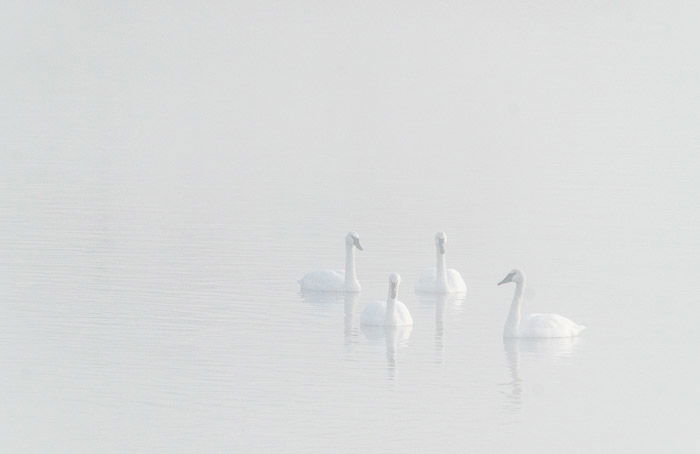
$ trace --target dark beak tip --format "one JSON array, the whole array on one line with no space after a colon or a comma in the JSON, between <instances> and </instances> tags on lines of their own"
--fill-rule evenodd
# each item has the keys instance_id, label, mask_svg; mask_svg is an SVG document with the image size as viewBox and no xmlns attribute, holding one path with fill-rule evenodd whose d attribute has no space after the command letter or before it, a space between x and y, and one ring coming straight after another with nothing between
<instances>
[{"instance_id":1,"label":"dark beak tip","mask_svg":"<svg viewBox=\"0 0 700 454\"><path fill-rule=\"evenodd\" d=\"M358 238L355 238L353 242L354 246L357 248L362 251L363 249Z\"/></svg>"}]
</instances>

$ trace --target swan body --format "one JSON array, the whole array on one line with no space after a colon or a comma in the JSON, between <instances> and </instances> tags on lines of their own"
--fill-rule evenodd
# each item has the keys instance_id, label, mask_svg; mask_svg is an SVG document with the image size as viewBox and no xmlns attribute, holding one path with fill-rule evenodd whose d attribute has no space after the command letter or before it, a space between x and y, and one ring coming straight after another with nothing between
<instances>
[{"instance_id":1,"label":"swan body","mask_svg":"<svg viewBox=\"0 0 700 454\"><path fill-rule=\"evenodd\" d=\"M345 283L345 272L342 270L318 270L307 273L299 282L303 291L318 292L343 292L346 290Z\"/></svg>"},{"instance_id":2,"label":"swan body","mask_svg":"<svg viewBox=\"0 0 700 454\"><path fill-rule=\"evenodd\" d=\"M519 270L512 270L498 285L512 282L516 283L516 288L509 314L504 327L503 336L506 338L564 338L578 336L585 328L585 326L579 325L569 319L556 314L544 314L540 313L530 314L524 317L521 316L523 291L525 282L525 275Z\"/></svg>"},{"instance_id":3,"label":"swan body","mask_svg":"<svg viewBox=\"0 0 700 454\"><path fill-rule=\"evenodd\" d=\"M447 269L447 283L446 288L449 290L442 292L436 292L437 268L427 268L420 275L415 287L416 292L423 293L467 293L467 286L460 273L455 269Z\"/></svg>"},{"instance_id":4,"label":"swan body","mask_svg":"<svg viewBox=\"0 0 700 454\"><path fill-rule=\"evenodd\" d=\"M437 259L436 267L432 267L425 270L420 276L415 287L415 291L421 293L467 293L467 286L460 273L456 269L447 269L445 258L445 247L447 240L445 232L438 232L435 236Z\"/></svg>"},{"instance_id":5,"label":"swan body","mask_svg":"<svg viewBox=\"0 0 700 454\"><path fill-rule=\"evenodd\" d=\"M577 336L586 327L577 324L567 318L557 314L545 313L533 313L522 318L520 324L517 337L530 338L564 338Z\"/></svg>"},{"instance_id":6,"label":"swan body","mask_svg":"<svg viewBox=\"0 0 700 454\"><path fill-rule=\"evenodd\" d=\"M349 232L346 236L346 263L345 270L320 270L307 273L299 282L302 292L358 292L362 289L356 275L355 258L354 249L364 250L360 244L358 235L354 232Z\"/></svg>"},{"instance_id":7,"label":"swan body","mask_svg":"<svg viewBox=\"0 0 700 454\"><path fill-rule=\"evenodd\" d=\"M361 315L361 324L369 326L409 326L413 325L413 319L408 309L405 304L399 301L395 302L396 321L392 323L391 319L387 319L387 301L376 301L366 306Z\"/></svg>"},{"instance_id":8,"label":"swan body","mask_svg":"<svg viewBox=\"0 0 700 454\"><path fill-rule=\"evenodd\" d=\"M409 326L413 325L413 319L407 307L401 302L397 300L398 292L398 288L400 281L400 277L397 273L392 273L389 278L389 295L386 301L379 301L371 303L364 309L361 315L361 324L368 326Z\"/></svg>"}]
</instances>

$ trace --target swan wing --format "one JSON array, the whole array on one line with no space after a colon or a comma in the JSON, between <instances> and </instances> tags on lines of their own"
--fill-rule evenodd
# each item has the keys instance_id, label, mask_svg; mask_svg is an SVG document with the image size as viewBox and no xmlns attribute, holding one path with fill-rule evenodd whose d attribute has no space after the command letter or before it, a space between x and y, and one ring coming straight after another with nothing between
<instances>
[{"instance_id":1,"label":"swan wing","mask_svg":"<svg viewBox=\"0 0 700 454\"><path fill-rule=\"evenodd\" d=\"M345 287L344 271L340 270L320 270L316 271L313 271L307 274L299 281L302 291L328 291L332 292L337 291L343 291Z\"/></svg>"},{"instance_id":2,"label":"swan wing","mask_svg":"<svg viewBox=\"0 0 700 454\"><path fill-rule=\"evenodd\" d=\"M413 325L413 320L409 310L403 302L397 301L396 304L397 322L396 326L409 326Z\"/></svg>"},{"instance_id":3,"label":"swan wing","mask_svg":"<svg viewBox=\"0 0 700 454\"><path fill-rule=\"evenodd\" d=\"M382 326L385 324L386 310L386 301L377 301L369 304L364 308L361 317L361 324L365 325L374 326Z\"/></svg>"},{"instance_id":4,"label":"swan wing","mask_svg":"<svg viewBox=\"0 0 700 454\"><path fill-rule=\"evenodd\" d=\"M535 313L527 316L521 321L520 328L520 337L554 338L561 337L572 337L577 335L586 328L585 326L579 325L567 318L556 314L547 314Z\"/></svg>"},{"instance_id":5,"label":"swan wing","mask_svg":"<svg viewBox=\"0 0 700 454\"><path fill-rule=\"evenodd\" d=\"M421 274L415 286L415 291L417 292L436 293L437 277L437 270L435 267L431 267L424 270ZM448 269L447 273L449 292L452 293L466 293L467 287L460 273L454 269Z\"/></svg>"},{"instance_id":6,"label":"swan wing","mask_svg":"<svg viewBox=\"0 0 700 454\"><path fill-rule=\"evenodd\" d=\"M361 315L361 324L371 326L387 326L386 315L386 301L376 301L366 306ZM408 326L413 325L413 320L409 310L401 301L396 301L395 305L396 315L396 324L393 326Z\"/></svg>"},{"instance_id":7,"label":"swan wing","mask_svg":"<svg viewBox=\"0 0 700 454\"><path fill-rule=\"evenodd\" d=\"M465 282L461 275L457 270L453 269L448 269L448 284L451 292L462 293L467 293L467 287Z\"/></svg>"}]
</instances>

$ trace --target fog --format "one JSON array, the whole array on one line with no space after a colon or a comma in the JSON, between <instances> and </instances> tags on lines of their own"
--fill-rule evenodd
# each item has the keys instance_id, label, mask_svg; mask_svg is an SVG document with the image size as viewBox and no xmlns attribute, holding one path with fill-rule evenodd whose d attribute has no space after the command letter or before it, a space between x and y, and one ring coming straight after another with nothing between
<instances>
[{"instance_id":1,"label":"fog","mask_svg":"<svg viewBox=\"0 0 700 454\"><path fill-rule=\"evenodd\" d=\"M7 3L0 18L0 298L6 311L0 322L1 437L13 452L319 452L446 451L510 452L689 451L695 446L697 347L699 241L700 103L700 8L684 2L617 3L409 2L337 2L93 3ZM502 342L501 333L513 290L495 285L514 266L529 276L525 312L557 312L589 327L579 339L563 342ZM343 267L343 236L357 230L365 249L356 256L363 292L353 297L302 297L297 282L308 270ZM466 298L420 299L412 290L421 269L434 264L434 232L448 232L448 265L461 271L469 288ZM385 297L390 272L403 275L399 297L413 313L414 329L387 333L359 329L359 313L367 303Z\"/></svg>"}]
</instances>

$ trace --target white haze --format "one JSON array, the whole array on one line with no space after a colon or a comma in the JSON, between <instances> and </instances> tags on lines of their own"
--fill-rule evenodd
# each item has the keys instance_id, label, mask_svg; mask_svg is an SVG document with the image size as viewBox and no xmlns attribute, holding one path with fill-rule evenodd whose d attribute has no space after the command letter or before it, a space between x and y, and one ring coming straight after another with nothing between
<instances>
[{"instance_id":1,"label":"white haze","mask_svg":"<svg viewBox=\"0 0 700 454\"><path fill-rule=\"evenodd\" d=\"M685 2L480 2L43 2L7 2L0 16L0 296L5 313L0 318L0 434L7 452L328 452L441 451L448 452L690 452L697 444L698 311L700 128L700 8ZM501 333L513 289L494 285L515 266L525 269L532 287L524 310L557 312L590 327L576 343L502 344ZM304 300L295 281L314 267L343 267L343 235L358 230L365 248L356 258L363 291L356 302ZM413 312L415 329L395 345L358 328L359 312L367 302L385 297L387 275L395 270L404 277L399 296ZM448 265L461 271L471 290L465 301L440 303L419 300L411 290L420 270L434 262L433 235L439 229L448 232Z\"/></svg>"}]
</instances>

